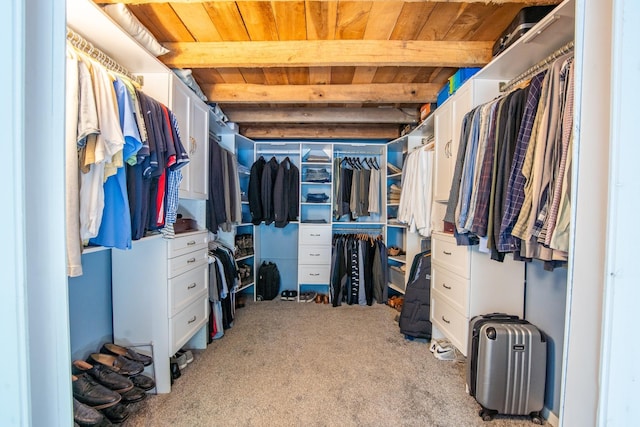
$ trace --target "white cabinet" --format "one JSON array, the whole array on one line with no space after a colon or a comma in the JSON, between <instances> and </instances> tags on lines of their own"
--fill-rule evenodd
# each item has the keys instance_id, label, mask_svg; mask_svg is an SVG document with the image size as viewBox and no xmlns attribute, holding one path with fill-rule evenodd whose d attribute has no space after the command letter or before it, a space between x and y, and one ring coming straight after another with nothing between
<instances>
[{"instance_id":1,"label":"white cabinet","mask_svg":"<svg viewBox=\"0 0 640 427\"><path fill-rule=\"evenodd\" d=\"M208 301L208 234L205 230L177 235L175 239L166 240L159 236L147 238L135 242L131 251L112 251L112 283L113 329L114 343L129 346L152 344L156 379L156 389L158 393L168 393L171 389L169 358L183 346L202 349L206 348L206 333L209 308ZM143 346L140 351L145 351L149 347Z\"/></svg>"},{"instance_id":2,"label":"white cabinet","mask_svg":"<svg viewBox=\"0 0 640 427\"><path fill-rule=\"evenodd\" d=\"M473 316L495 312L500 312L523 316L524 302L524 263L513 260L509 254L502 263L491 260L488 254L479 252L478 247L457 246L454 236L434 232L432 238L431 316L432 324L445 336L466 356L468 349L468 329L469 321Z\"/></svg>"},{"instance_id":3,"label":"white cabinet","mask_svg":"<svg viewBox=\"0 0 640 427\"><path fill-rule=\"evenodd\" d=\"M455 163L455 158L453 148L452 129L451 102L447 102L434 112L435 142L435 152L436 156L434 182L434 200L439 201L444 201L448 200L452 176ZM455 149L457 153L457 142Z\"/></svg>"},{"instance_id":4,"label":"white cabinet","mask_svg":"<svg viewBox=\"0 0 640 427\"><path fill-rule=\"evenodd\" d=\"M434 123L436 159L434 182L434 201L447 203L458 152L463 117L476 105L489 101L499 93L498 81L492 80L485 80L479 81L471 79L461 86L457 92L434 112Z\"/></svg>"},{"instance_id":5,"label":"white cabinet","mask_svg":"<svg viewBox=\"0 0 640 427\"><path fill-rule=\"evenodd\" d=\"M189 155L190 163L182 168L183 178L180 187L179 197L189 199L208 199L208 169L209 107L196 96L189 88L176 78L172 78L170 106L177 119L182 142Z\"/></svg>"}]
</instances>

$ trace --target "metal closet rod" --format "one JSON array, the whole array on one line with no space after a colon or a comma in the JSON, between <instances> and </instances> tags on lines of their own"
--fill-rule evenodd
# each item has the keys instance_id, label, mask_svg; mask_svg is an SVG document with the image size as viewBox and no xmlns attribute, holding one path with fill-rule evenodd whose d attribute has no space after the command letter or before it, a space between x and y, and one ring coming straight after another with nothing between
<instances>
[{"instance_id":1,"label":"metal closet rod","mask_svg":"<svg viewBox=\"0 0 640 427\"><path fill-rule=\"evenodd\" d=\"M74 31L67 27L66 39L73 47L89 56L91 58L109 70L119 74L129 79L133 82L141 86L143 85L143 80L141 76L135 76L127 69L101 50L97 48L90 42Z\"/></svg>"},{"instance_id":2,"label":"metal closet rod","mask_svg":"<svg viewBox=\"0 0 640 427\"><path fill-rule=\"evenodd\" d=\"M334 225L333 233L336 234L337 232L341 233L346 231L348 232L367 231L371 231L380 232L385 225L373 226L364 226L360 227L352 225L345 226L341 226L334 222Z\"/></svg>"},{"instance_id":3,"label":"metal closet rod","mask_svg":"<svg viewBox=\"0 0 640 427\"><path fill-rule=\"evenodd\" d=\"M505 84L501 85L500 90L502 92L507 92L513 87L529 78L545 68L558 58L574 50L574 41L571 41L566 44L536 64Z\"/></svg>"},{"instance_id":4,"label":"metal closet rod","mask_svg":"<svg viewBox=\"0 0 640 427\"><path fill-rule=\"evenodd\" d=\"M334 157L348 156L355 155L365 155L370 157L379 156L383 153L379 153L367 151L340 151L338 152L334 152Z\"/></svg>"}]
</instances>

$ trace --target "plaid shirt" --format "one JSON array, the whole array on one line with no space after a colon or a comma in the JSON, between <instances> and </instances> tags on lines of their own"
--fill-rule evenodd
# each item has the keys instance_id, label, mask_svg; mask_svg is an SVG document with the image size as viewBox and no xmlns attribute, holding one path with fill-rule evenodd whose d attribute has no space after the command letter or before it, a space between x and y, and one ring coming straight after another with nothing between
<instances>
[{"instance_id":1,"label":"plaid shirt","mask_svg":"<svg viewBox=\"0 0 640 427\"><path fill-rule=\"evenodd\" d=\"M507 192L508 196L505 202L505 211L502 219L499 236L497 244L497 249L502 252L513 252L519 250L521 240L511 235L511 232L516 221L524 200L524 188L526 179L522 173L522 169L525 156L529 143L533 126L538 108L538 104L541 94L542 84L546 70L536 75L531 81L528 96L518 137L516 144L515 152L507 187Z\"/></svg>"}]
</instances>

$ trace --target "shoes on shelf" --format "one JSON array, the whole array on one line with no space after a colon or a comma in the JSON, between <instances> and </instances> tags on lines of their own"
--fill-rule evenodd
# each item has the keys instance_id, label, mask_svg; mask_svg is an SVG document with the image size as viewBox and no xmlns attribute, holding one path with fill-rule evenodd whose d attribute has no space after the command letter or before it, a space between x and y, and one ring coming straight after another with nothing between
<instances>
[{"instance_id":1,"label":"shoes on shelf","mask_svg":"<svg viewBox=\"0 0 640 427\"><path fill-rule=\"evenodd\" d=\"M114 355L121 356L136 362L141 363L145 366L149 366L152 362L152 358L149 356L140 353L130 348L121 346L116 344L109 343L105 343L101 349L101 353Z\"/></svg>"},{"instance_id":2,"label":"shoes on shelf","mask_svg":"<svg viewBox=\"0 0 640 427\"><path fill-rule=\"evenodd\" d=\"M145 399L147 395L145 391L139 388L135 387L128 391L121 394L123 403L133 403L141 401Z\"/></svg>"},{"instance_id":3,"label":"shoes on shelf","mask_svg":"<svg viewBox=\"0 0 640 427\"><path fill-rule=\"evenodd\" d=\"M388 246L387 252L389 256L396 256L400 254L401 253L401 249L393 246L389 247Z\"/></svg>"},{"instance_id":4,"label":"shoes on shelf","mask_svg":"<svg viewBox=\"0 0 640 427\"><path fill-rule=\"evenodd\" d=\"M151 390L155 387L155 383L153 379L143 374L139 374L134 376L130 377L130 379L133 385L145 391Z\"/></svg>"},{"instance_id":5,"label":"shoes on shelf","mask_svg":"<svg viewBox=\"0 0 640 427\"><path fill-rule=\"evenodd\" d=\"M178 368L179 367L181 371L187 367L187 358L185 354L180 354L176 353L170 360L170 362L174 362L178 364Z\"/></svg>"},{"instance_id":6,"label":"shoes on shelf","mask_svg":"<svg viewBox=\"0 0 640 427\"><path fill-rule=\"evenodd\" d=\"M78 425L82 427L87 427L100 425L104 419L104 415L94 408L82 403L75 398L73 398L73 408L74 422Z\"/></svg>"},{"instance_id":7,"label":"shoes on shelf","mask_svg":"<svg viewBox=\"0 0 640 427\"><path fill-rule=\"evenodd\" d=\"M93 378L87 375L74 376L72 378L72 383L73 395L78 401L95 409L103 409L117 404L121 399L121 395L118 393L96 382Z\"/></svg>"},{"instance_id":8,"label":"shoes on shelf","mask_svg":"<svg viewBox=\"0 0 640 427\"><path fill-rule=\"evenodd\" d=\"M74 374L86 374L91 376L98 383L118 393L127 391L134 387L134 385L130 379L110 369L110 368L100 364L93 365L81 360L77 360L72 363Z\"/></svg>"},{"instance_id":9,"label":"shoes on shelf","mask_svg":"<svg viewBox=\"0 0 640 427\"><path fill-rule=\"evenodd\" d=\"M119 424L125 421L129 417L131 413L126 404L120 403L111 407L101 410L104 415L113 423Z\"/></svg>"},{"instance_id":10,"label":"shoes on shelf","mask_svg":"<svg viewBox=\"0 0 640 427\"><path fill-rule=\"evenodd\" d=\"M101 364L110 368L121 375L132 376L141 373L144 369L143 363L137 362L122 356L99 353L92 353L87 360L90 364Z\"/></svg>"}]
</instances>

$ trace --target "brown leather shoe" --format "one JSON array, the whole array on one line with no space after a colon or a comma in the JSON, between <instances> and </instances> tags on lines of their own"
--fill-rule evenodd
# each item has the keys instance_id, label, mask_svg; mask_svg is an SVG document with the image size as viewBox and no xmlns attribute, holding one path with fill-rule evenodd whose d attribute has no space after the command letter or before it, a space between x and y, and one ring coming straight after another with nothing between
<instances>
[{"instance_id":1,"label":"brown leather shoe","mask_svg":"<svg viewBox=\"0 0 640 427\"><path fill-rule=\"evenodd\" d=\"M324 305L325 304L329 304L330 302L330 298L328 294L325 294L323 298Z\"/></svg>"},{"instance_id":2,"label":"brown leather shoe","mask_svg":"<svg viewBox=\"0 0 640 427\"><path fill-rule=\"evenodd\" d=\"M324 294L318 293L315 297L315 303L322 303L324 298Z\"/></svg>"}]
</instances>

